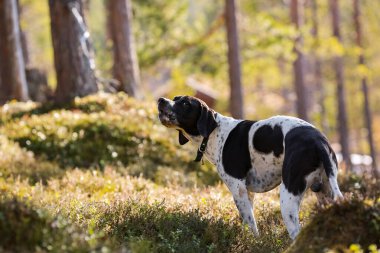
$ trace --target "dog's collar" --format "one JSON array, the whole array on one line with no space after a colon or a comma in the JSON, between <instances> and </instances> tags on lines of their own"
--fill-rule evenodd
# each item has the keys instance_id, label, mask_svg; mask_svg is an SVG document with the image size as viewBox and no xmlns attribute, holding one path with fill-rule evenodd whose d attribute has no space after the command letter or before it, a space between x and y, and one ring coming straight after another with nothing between
<instances>
[{"instance_id":1,"label":"dog's collar","mask_svg":"<svg viewBox=\"0 0 380 253\"><path fill-rule=\"evenodd\" d=\"M194 161L196 162L200 162L202 159L204 153L206 149L208 140L208 137L204 137L201 144L199 148L198 147L197 155Z\"/></svg>"},{"instance_id":2,"label":"dog's collar","mask_svg":"<svg viewBox=\"0 0 380 253\"><path fill-rule=\"evenodd\" d=\"M194 161L197 162L198 162L202 161L202 165L203 164L203 160L202 160L205 150L206 150L209 137L207 136L208 137L204 137L200 145L200 146L197 151L197 155ZM215 119L217 118L217 114L215 111L214 115Z\"/></svg>"}]
</instances>

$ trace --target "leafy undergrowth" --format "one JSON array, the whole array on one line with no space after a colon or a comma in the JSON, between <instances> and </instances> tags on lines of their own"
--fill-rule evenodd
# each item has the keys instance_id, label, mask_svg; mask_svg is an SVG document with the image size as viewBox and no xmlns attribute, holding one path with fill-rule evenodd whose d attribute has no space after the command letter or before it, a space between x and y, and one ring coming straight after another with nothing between
<instances>
[{"instance_id":1,"label":"leafy undergrowth","mask_svg":"<svg viewBox=\"0 0 380 253\"><path fill-rule=\"evenodd\" d=\"M380 184L373 178L366 175L361 176L353 175L340 176L340 188L345 194L346 201L338 205L331 205L327 208L316 207L314 218L302 229L300 234L294 243L289 248L286 253L307 252L340 252L351 253L370 252L377 253L380 242Z\"/></svg>"},{"instance_id":2,"label":"leafy undergrowth","mask_svg":"<svg viewBox=\"0 0 380 253\"><path fill-rule=\"evenodd\" d=\"M255 212L261 236L255 239L248 228L242 225L231 195L224 185L219 184L209 166L201 167L190 162L194 154L190 147L177 148L175 131L169 131L158 124L154 104L138 102L123 95L101 94L77 100L63 109L51 105L39 106L32 103L12 103L2 108L0 131L0 252L221 252L325 252L360 252L361 248L375 250L379 243L380 215L380 185L371 179L354 176L342 178L341 187L347 194L347 201L339 206L334 205L322 208L315 207L315 197L308 193L303 202L300 215L304 228L296 242L291 243L281 218L277 190L255 196Z\"/></svg>"},{"instance_id":3,"label":"leafy undergrowth","mask_svg":"<svg viewBox=\"0 0 380 253\"><path fill-rule=\"evenodd\" d=\"M353 244L358 245L363 249L367 249L371 246L380 245L380 199L376 201L370 200L363 200L353 199L353 200L345 202L338 206L333 206L320 212L302 231L293 245L289 248L288 253L305 252L323 252L327 249L336 252L349 251L349 246Z\"/></svg>"},{"instance_id":4,"label":"leafy undergrowth","mask_svg":"<svg viewBox=\"0 0 380 253\"><path fill-rule=\"evenodd\" d=\"M104 234L98 233L95 238L93 233L80 228L64 216L60 215L53 216L43 208L34 205L25 200L21 201L14 197L7 197L1 196L0 205L0 251L3 252L58 252L82 252L95 251L101 249L107 249L118 250L122 248L115 248L115 244L111 244L112 240L105 240Z\"/></svg>"},{"instance_id":5,"label":"leafy undergrowth","mask_svg":"<svg viewBox=\"0 0 380 253\"><path fill-rule=\"evenodd\" d=\"M7 199L16 199L18 211L14 214L14 208L1 208L0 217L4 217L6 225L0 224L1 233L8 233L8 227L12 227L11 234L1 242L5 250L14 245L27 250L66 247L59 250L66 251L73 249L81 251L83 248L96 249L100 247L112 251L126 247L135 252L248 252L280 252L288 246L289 240L284 227L281 223L278 202L275 192L258 197L256 213L263 237L256 239L248 229L242 226L231 197L223 185L205 188L183 188L178 186L164 187L142 178L123 176L114 170L107 167L104 171L68 170L63 177L49 180L46 185L39 183L32 185L25 180L10 178L0 180L0 194ZM24 232L27 226L33 226L36 231ZM12 201L3 201L2 206L9 206ZM57 220L69 223L55 226Z\"/></svg>"},{"instance_id":6,"label":"leafy undergrowth","mask_svg":"<svg viewBox=\"0 0 380 253\"><path fill-rule=\"evenodd\" d=\"M218 177L209 164L201 167L198 163L192 162L195 148L190 146L178 148L176 131L169 131L158 122L155 103L140 102L121 94L113 95L101 93L84 98L77 99L72 103L59 108L53 105L39 105L31 103L11 103L4 106L0 112L1 125L0 133L17 142L21 146L34 153L38 157L56 163L63 168L79 167L84 168L103 168L108 165L121 168L130 175L142 175L147 178L162 182L176 180L190 185L199 184L210 184L218 182Z\"/></svg>"}]
</instances>

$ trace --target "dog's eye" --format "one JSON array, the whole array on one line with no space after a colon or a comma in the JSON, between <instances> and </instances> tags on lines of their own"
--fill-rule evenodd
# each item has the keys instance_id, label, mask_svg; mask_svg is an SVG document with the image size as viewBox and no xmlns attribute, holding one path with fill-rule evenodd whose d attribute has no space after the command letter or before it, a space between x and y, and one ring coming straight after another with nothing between
<instances>
[{"instance_id":1,"label":"dog's eye","mask_svg":"<svg viewBox=\"0 0 380 253\"><path fill-rule=\"evenodd\" d=\"M182 105L187 108L190 107L190 103L186 101L185 101L181 103L183 104Z\"/></svg>"}]
</instances>

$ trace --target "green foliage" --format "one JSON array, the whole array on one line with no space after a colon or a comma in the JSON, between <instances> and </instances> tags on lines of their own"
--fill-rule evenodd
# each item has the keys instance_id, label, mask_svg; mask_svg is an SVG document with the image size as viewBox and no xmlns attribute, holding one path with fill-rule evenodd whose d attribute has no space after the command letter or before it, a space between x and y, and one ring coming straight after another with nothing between
<instances>
[{"instance_id":1,"label":"green foliage","mask_svg":"<svg viewBox=\"0 0 380 253\"><path fill-rule=\"evenodd\" d=\"M380 201L367 200L363 201L353 200L344 203L338 206L334 206L322 211L303 229L293 245L289 248L287 252L320 252L325 249L329 248L337 252L341 252L352 244L358 244L367 249L370 245L375 245L380 243Z\"/></svg>"},{"instance_id":2,"label":"green foliage","mask_svg":"<svg viewBox=\"0 0 380 253\"><path fill-rule=\"evenodd\" d=\"M178 147L175 131L169 131L158 122L155 104L138 102L122 94L114 95L99 94L82 99L76 99L72 104L66 105L61 109L54 105L47 105L34 107L26 106L32 110L25 110L16 103L16 109L12 109L12 104L7 105L7 110L1 116L6 124L1 128L0 132L6 135L12 140L18 142L20 146L32 151L36 155L58 163L62 168L69 167L92 167L103 168L108 165L126 168L129 174L140 175L162 182L168 182L167 176L163 174L161 170L176 176L187 174L193 175L188 183L196 183L198 178L200 183L214 183L218 180L216 175L208 165L202 168L199 164L192 162L192 153L185 149ZM177 183L182 181L172 177Z\"/></svg>"},{"instance_id":3,"label":"green foliage","mask_svg":"<svg viewBox=\"0 0 380 253\"><path fill-rule=\"evenodd\" d=\"M89 239L89 235L85 230L81 229L64 217L60 215L54 217L43 208L34 206L26 201L19 200L15 197L9 197L1 196L0 203L0 250L7 252L62 252L83 252L97 249L99 246L105 250L108 248L106 243L100 240L93 244ZM98 243L102 242L102 246Z\"/></svg>"},{"instance_id":4,"label":"green foliage","mask_svg":"<svg viewBox=\"0 0 380 253\"><path fill-rule=\"evenodd\" d=\"M119 206L115 206L104 214L108 219L103 221L105 226L112 228L111 234L119 238L128 238L128 241L139 239L139 244L149 242L150 250L154 252L199 252L203 251L212 252L232 252L239 248L245 248L249 244L253 237L245 235L238 224L231 226L220 220L212 218L206 218L197 210L182 211L180 207L175 207L169 213L164 206L165 202L151 205L147 205L137 202L127 202Z\"/></svg>"},{"instance_id":5,"label":"green foliage","mask_svg":"<svg viewBox=\"0 0 380 253\"><path fill-rule=\"evenodd\" d=\"M32 183L41 182L46 183L49 178L53 176L56 177L63 175L63 171L54 163L48 162L42 159L38 158L31 152L24 149L20 148L20 146L6 138L6 137L0 134L0 176L5 178L10 177L17 177L23 179L28 179Z\"/></svg>"},{"instance_id":6,"label":"green foliage","mask_svg":"<svg viewBox=\"0 0 380 253\"><path fill-rule=\"evenodd\" d=\"M175 131L169 131L157 122L154 104L136 101L121 94L113 95L99 94L76 100L62 109L51 105L45 107L27 103L11 103L1 108L0 145L0 250L12 252L89 252L121 252L128 250L139 252L281 252L289 248L289 252L319 252L323 249L360 252L360 248L377 248L380 229L379 186L371 179L353 176L343 177L340 184L343 190L352 193L346 195L349 200L338 206L316 207L313 195L307 193L303 202L300 217L304 227L299 238L292 245L282 221L277 190L255 196L255 212L261 236L255 239L250 229L242 224L230 193L224 185L204 186L216 182L215 172L206 167L186 167L187 160L192 158L194 147L177 147ZM111 151L125 154L130 159L109 156L108 144L116 147ZM169 152L169 156L154 149L156 147ZM140 142L130 144L128 139L133 137ZM94 150L92 146L106 150L101 152ZM139 154L127 149L140 149ZM127 174L142 175L147 178L131 176ZM143 141L149 142L150 146L144 146ZM99 157L105 161L102 166ZM24 143L25 149L19 146ZM86 137L88 131L91 135Z\"/></svg>"},{"instance_id":7,"label":"green foliage","mask_svg":"<svg viewBox=\"0 0 380 253\"><path fill-rule=\"evenodd\" d=\"M333 140L337 140L336 127L337 106L336 101L336 83L332 65L333 57L339 55L344 57L344 70L346 88L349 125L352 132L353 152L368 153L368 144L364 141L366 136L361 118L363 109L360 87L360 77L368 77L374 115L378 114L380 107L377 101L380 93L378 86L374 85L380 81L380 51L375 42L379 40L380 29L377 25L380 21L376 11L380 6L379 1L360 1L362 9L363 49L358 48L355 44L355 36L353 30L352 1L340 1L342 42L333 39L328 1L317 1L318 12L319 38L315 39L311 34L312 24L312 12L310 4L305 6L305 24L299 32L291 25L288 1L258 1L242 0L237 3L241 59L242 59L242 81L244 88L244 98L247 118L258 119L278 114L296 115L292 63L294 59L293 45L296 35L303 34L304 45L300 48L309 62L306 79L311 96L309 109L313 123L320 127L320 109L318 102L319 91L314 86L313 66L314 56L318 56L322 63L323 84L326 92L325 104L329 130L325 133ZM143 86L148 96L156 92L156 86L152 86L153 80L170 84L168 94L192 93L192 90L185 86L185 82L190 75L218 92L217 110L228 114L229 86L228 82L227 49L223 17L224 1L177 0L133 0L133 29L142 77ZM55 86L54 69L47 2L22 0L21 28L26 32L29 43L31 65L46 70L49 78L49 84ZM94 45L97 68L101 76L111 77L112 53L112 44L107 35L106 21L107 15L103 1L88 1L85 16ZM365 55L367 66L358 66L358 56L362 51ZM211 29L217 20L220 20L216 29ZM375 133L376 143L380 143L380 137Z\"/></svg>"}]
</instances>

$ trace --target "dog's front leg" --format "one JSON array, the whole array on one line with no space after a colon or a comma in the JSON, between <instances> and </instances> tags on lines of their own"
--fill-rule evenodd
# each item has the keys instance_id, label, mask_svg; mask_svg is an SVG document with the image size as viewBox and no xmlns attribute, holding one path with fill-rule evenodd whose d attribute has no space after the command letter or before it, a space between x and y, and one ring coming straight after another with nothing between
<instances>
[{"instance_id":1,"label":"dog's front leg","mask_svg":"<svg viewBox=\"0 0 380 253\"><path fill-rule=\"evenodd\" d=\"M247 191L245 179L237 179L227 175L224 175L223 179L232 194L236 205L241 217L242 217L244 223L248 224L251 230L254 232L255 236L259 236L259 234L256 222L253 211L253 207L249 197L248 191Z\"/></svg>"}]
</instances>

